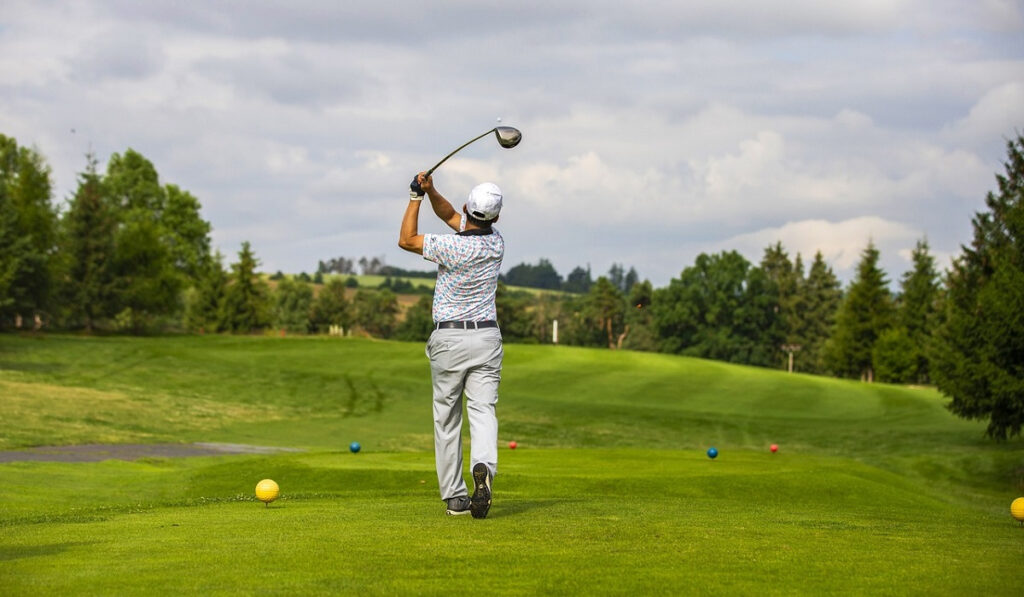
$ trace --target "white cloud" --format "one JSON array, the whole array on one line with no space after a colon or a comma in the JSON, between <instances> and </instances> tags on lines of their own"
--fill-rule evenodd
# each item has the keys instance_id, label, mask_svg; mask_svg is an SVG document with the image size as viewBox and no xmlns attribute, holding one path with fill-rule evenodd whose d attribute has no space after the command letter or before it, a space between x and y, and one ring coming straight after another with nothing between
<instances>
[{"instance_id":1,"label":"white cloud","mask_svg":"<svg viewBox=\"0 0 1024 597\"><path fill-rule=\"evenodd\" d=\"M837 265L855 259L873 232L885 258L896 259L926 233L936 252L954 253L969 233L969 220L1000 170L1005 138L1024 125L1024 62L1020 3L1009 1L881 0L853 3L716 1L624 3L607 0L503 3L443 1L414 23L408 15L423 13L415 3L248 2L243 12L228 4L109 2L46 3L10 0L0 20L0 132L40 149L53 166L60 199L70 194L90 146L103 163L110 154L134 147L153 161L165 182L174 182L198 195L226 253L234 254L241 239L249 239L268 268L299 271L328 256L386 255L409 267L424 267L393 247L406 186L413 175L501 118L524 131L523 144L508 152L483 139L444 165L435 178L455 204L478 180L495 180L509 197L502 220L509 243L508 265L545 256L565 271L588 262L601 273L613 262L631 265L660 285L703 252L742 242L757 260L773 234L789 234L795 251L829 250Z\"/></svg>"},{"instance_id":2,"label":"white cloud","mask_svg":"<svg viewBox=\"0 0 1024 597\"><path fill-rule=\"evenodd\" d=\"M806 264L819 250L826 261L839 271L847 271L854 267L869 242L873 242L882 253L898 254L907 247L912 248L916 241L924 237L924 232L899 222L889 221L876 216L865 216L837 222L822 220L807 220L788 222L782 226L762 229L723 240L719 244L719 250L736 249L754 261L759 261L764 249L779 241L794 257L796 253L803 255ZM905 257L909 261L909 252Z\"/></svg>"}]
</instances>

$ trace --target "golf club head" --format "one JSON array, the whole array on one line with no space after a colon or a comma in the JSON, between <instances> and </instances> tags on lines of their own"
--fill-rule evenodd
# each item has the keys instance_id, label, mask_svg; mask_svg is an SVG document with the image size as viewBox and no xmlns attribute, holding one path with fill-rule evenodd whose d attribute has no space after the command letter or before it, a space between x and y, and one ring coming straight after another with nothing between
<instances>
[{"instance_id":1,"label":"golf club head","mask_svg":"<svg viewBox=\"0 0 1024 597\"><path fill-rule=\"evenodd\" d=\"M520 131L514 127L500 126L494 129L498 143L504 148L514 148L521 140L522 136Z\"/></svg>"}]
</instances>

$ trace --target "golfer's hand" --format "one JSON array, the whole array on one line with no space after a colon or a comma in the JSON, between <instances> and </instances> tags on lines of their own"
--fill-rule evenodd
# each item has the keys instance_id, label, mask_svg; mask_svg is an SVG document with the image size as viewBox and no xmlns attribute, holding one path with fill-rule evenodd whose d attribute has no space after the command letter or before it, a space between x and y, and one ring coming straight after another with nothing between
<instances>
[{"instance_id":1,"label":"golfer's hand","mask_svg":"<svg viewBox=\"0 0 1024 597\"><path fill-rule=\"evenodd\" d=\"M421 172L415 176L410 186L410 198L415 200L420 199L425 195L428 190L432 189L432 179L423 172Z\"/></svg>"},{"instance_id":2,"label":"golfer's hand","mask_svg":"<svg viewBox=\"0 0 1024 597\"><path fill-rule=\"evenodd\" d=\"M417 175L417 180L421 189L426 193L428 193L433 190L432 176L426 175L423 171Z\"/></svg>"}]
</instances>

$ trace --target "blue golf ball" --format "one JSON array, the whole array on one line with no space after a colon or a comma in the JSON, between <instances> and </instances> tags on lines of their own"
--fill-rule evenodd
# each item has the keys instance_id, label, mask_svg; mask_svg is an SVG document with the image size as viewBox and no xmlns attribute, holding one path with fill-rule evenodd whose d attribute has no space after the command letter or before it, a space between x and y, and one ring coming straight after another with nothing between
<instances>
[{"instance_id":1,"label":"blue golf ball","mask_svg":"<svg viewBox=\"0 0 1024 597\"><path fill-rule=\"evenodd\" d=\"M349 447L350 451L353 453L358 453L361 449L361 445L357 442L352 442Z\"/></svg>"},{"instance_id":2,"label":"blue golf ball","mask_svg":"<svg viewBox=\"0 0 1024 597\"><path fill-rule=\"evenodd\" d=\"M718 450L714 447L710 447L707 451L707 456L711 459L712 459L716 458L718 454Z\"/></svg>"}]
</instances>

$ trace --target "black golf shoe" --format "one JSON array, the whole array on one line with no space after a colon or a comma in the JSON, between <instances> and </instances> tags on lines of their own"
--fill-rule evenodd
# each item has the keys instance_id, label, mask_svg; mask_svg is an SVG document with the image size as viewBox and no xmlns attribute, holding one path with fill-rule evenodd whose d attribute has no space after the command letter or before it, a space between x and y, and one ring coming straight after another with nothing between
<instances>
[{"instance_id":1,"label":"black golf shoe","mask_svg":"<svg viewBox=\"0 0 1024 597\"><path fill-rule=\"evenodd\" d=\"M446 514L452 516L462 516L460 515L470 514L471 503L469 498L465 496L447 499L446 502Z\"/></svg>"},{"instance_id":2,"label":"black golf shoe","mask_svg":"<svg viewBox=\"0 0 1024 597\"><path fill-rule=\"evenodd\" d=\"M486 518L491 504L491 476L489 470L486 465L482 463L478 463L474 467L472 472L474 481L474 492L471 499L470 509L473 517L480 519Z\"/></svg>"}]
</instances>

